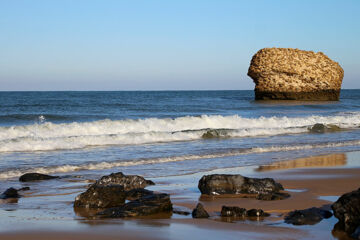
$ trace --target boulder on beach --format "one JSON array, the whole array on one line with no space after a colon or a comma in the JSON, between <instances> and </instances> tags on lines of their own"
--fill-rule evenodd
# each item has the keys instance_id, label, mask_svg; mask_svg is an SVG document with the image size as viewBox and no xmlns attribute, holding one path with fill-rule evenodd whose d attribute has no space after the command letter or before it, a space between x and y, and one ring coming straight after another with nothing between
<instances>
[{"instance_id":1,"label":"boulder on beach","mask_svg":"<svg viewBox=\"0 0 360 240\"><path fill-rule=\"evenodd\" d=\"M238 174L234 175L224 174L215 174L211 175L206 175L201 178L199 182L198 187L202 194L212 195L231 194L248 194L252 195L256 197L260 195L266 195L270 194L277 193L281 190L284 190L282 185L276 182L271 178L249 178Z\"/></svg>"},{"instance_id":2,"label":"boulder on beach","mask_svg":"<svg viewBox=\"0 0 360 240\"><path fill-rule=\"evenodd\" d=\"M234 206L222 206L221 212L221 216L224 217L246 217L247 215L246 210L247 209Z\"/></svg>"},{"instance_id":3,"label":"boulder on beach","mask_svg":"<svg viewBox=\"0 0 360 240\"><path fill-rule=\"evenodd\" d=\"M201 203L198 203L196 207L193 209L192 213L192 217L195 218L209 218L209 214L208 213L205 209Z\"/></svg>"},{"instance_id":4,"label":"boulder on beach","mask_svg":"<svg viewBox=\"0 0 360 240\"><path fill-rule=\"evenodd\" d=\"M8 188L7 190L3 192L0 196L0 199L16 198L18 198L21 196L18 194L18 190L17 190L14 188Z\"/></svg>"},{"instance_id":5,"label":"boulder on beach","mask_svg":"<svg viewBox=\"0 0 360 240\"><path fill-rule=\"evenodd\" d=\"M359 189L342 195L331 207L334 213L334 216L339 219L339 221L336 228L344 231L350 235L356 234L356 230L360 225L360 187Z\"/></svg>"},{"instance_id":6,"label":"boulder on beach","mask_svg":"<svg viewBox=\"0 0 360 240\"><path fill-rule=\"evenodd\" d=\"M132 189L144 188L149 185L155 185L151 180L147 180L144 178L140 176L134 175L125 175L121 172L117 172L119 173L113 173L109 175L105 176L104 176L100 179L96 181L95 185L103 186L110 185L114 185L114 184L123 186L125 191L128 191Z\"/></svg>"},{"instance_id":7,"label":"boulder on beach","mask_svg":"<svg viewBox=\"0 0 360 240\"><path fill-rule=\"evenodd\" d=\"M105 185L107 186L93 184L89 187L87 191L77 196L74 203L74 207L98 208L107 208L120 206L125 204L126 194L123 186L119 185Z\"/></svg>"},{"instance_id":8,"label":"boulder on beach","mask_svg":"<svg viewBox=\"0 0 360 240\"><path fill-rule=\"evenodd\" d=\"M137 217L146 216L163 213L171 214L172 208L172 204L170 200L170 195L163 193L152 193L152 194L144 196L136 200L127 203L119 207L109 208L97 214L98 216L106 218L116 218L133 217Z\"/></svg>"},{"instance_id":9,"label":"boulder on beach","mask_svg":"<svg viewBox=\"0 0 360 240\"><path fill-rule=\"evenodd\" d=\"M325 218L329 218L333 215L330 211L320 208L312 207L314 208L310 208L302 210L297 210L289 212L287 216L285 218L285 223L296 225L313 225L319 222Z\"/></svg>"},{"instance_id":10,"label":"boulder on beach","mask_svg":"<svg viewBox=\"0 0 360 240\"><path fill-rule=\"evenodd\" d=\"M19 181L23 182L27 182L43 180L49 180L59 178L59 176L54 176L38 173L27 173L21 176L20 175Z\"/></svg>"},{"instance_id":11,"label":"boulder on beach","mask_svg":"<svg viewBox=\"0 0 360 240\"><path fill-rule=\"evenodd\" d=\"M339 100L342 81L344 75L344 71L338 63L332 60L323 53L289 48L265 48L258 51L252 58L250 66L248 70L248 74L253 80L255 84L255 100L308 100L335 101Z\"/></svg>"}]
</instances>

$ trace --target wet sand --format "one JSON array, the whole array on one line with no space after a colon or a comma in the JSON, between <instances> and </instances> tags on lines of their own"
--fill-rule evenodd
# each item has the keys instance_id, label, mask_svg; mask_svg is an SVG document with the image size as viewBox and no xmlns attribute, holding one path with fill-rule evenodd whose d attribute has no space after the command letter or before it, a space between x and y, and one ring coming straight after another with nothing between
<instances>
[{"instance_id":1,"label":"wet sand","mask_svg":"<svg viewBox=\"0 0 360 240\"><path fill-rule=\"evenodd\" d=\"M74 196L83 191L87 185L89 181L77 182L72 179L65 181L55 190L39 191L35 186L35 191L26 193L26 198L20 199L18 203L3 203L0 219L0 239L4 240L13 239L88 239L181 239L284 239L347 239L342 234L332 234L332 228L337 221L335 217L325 219L316 225L308 226L296 226L285 224L282 219L289 211L314 207L328 206L342 194L360 188L360 152L336 154L291 160L272 164L268 166L244 167L216 170L188 175L151 179L158 185L148 188L152 190L170 193L174 208L189 211L193 209L200 201L211 216L209 219L192 219L191 216L174 215L155 219L131 219L97 220L86 218L87 214L83 212L73 212L72 203ZM204 175L214 173L237 173L252 177L271 177L282 184L291 197L285 200L269 201L262 201L250 198L201 196L197 186L198 180ZM223 205L244 207L248 209L255 208L260 208L272 214L267 219L241 220L225 219L218 216ZM43 182L47 187L52 184ZM37 183L37 187L41 188L41 183Z\"/></svg>"}]
</instances>

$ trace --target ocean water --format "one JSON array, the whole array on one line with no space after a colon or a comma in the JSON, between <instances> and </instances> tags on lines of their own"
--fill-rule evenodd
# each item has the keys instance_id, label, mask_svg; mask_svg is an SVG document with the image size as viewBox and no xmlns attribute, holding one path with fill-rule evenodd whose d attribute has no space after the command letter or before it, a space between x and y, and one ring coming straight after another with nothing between
<instances>
[{"instance_id":1,"label":"ocean water","mask_svg":"<svg viewBox=\"0 0 360 240\"><path fill-rule=\"evenodd\" d=\"M141 91L119 92L0 92L0 180L14 179L26 172L37 172L62 175L101 175L116 171L153 177L178 175L215 169L264 164L313 155L360 150L360 90L342 90L340 102L254 101L254 91ZM317 123L339 126L342 130L328 133L311 133L308 128Z\"/></svg>"}]
</instances>

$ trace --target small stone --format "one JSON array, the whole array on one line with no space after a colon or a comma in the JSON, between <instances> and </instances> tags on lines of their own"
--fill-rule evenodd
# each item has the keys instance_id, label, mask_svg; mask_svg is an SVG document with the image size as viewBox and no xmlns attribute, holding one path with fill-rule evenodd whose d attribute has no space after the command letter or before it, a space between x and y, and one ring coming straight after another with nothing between
<instances>
[{"instance_id":1,"label":"small stone","mask_svg":"<svg viewBox=\"0 0 360 240\"><path fill-rule=\"evenodd\" d=\"M10 188L8 189L1 194L0 197L2 199L14 198L18 198L21 196L17 193L19 192L14 188Z\"/></svg>"},{"instance_id":2,"label":"small stone","mask_svg":"<svg viewBox=\"0 0 360 240\"><path fill-rule=\"evenodd\" d=\"M266 217L271 215L265 212L261 209L251 209L247 211L247 216L250 217Z\"/></svg>"},{"instance_id":3,"label":"small stone","mask_svg":"<svg viewBox=\"0 0 360 240\"><path fill-rule=\"evenodd\" d=\"M192 217L195 218L209 218L209 215L201 203L198 203L196 207L192 212Z\"/></svg>"},{"instance_id":4,"label":"small stone","mask_svg":"<svg viewBox=\"0 0 360 240\"><path fill-rule=\"evenodd\" d=\"M221 215L223 217L246 217L247 213L245 208L242 208L234 206L222 206Z\"/></svg>"}]
</instances>

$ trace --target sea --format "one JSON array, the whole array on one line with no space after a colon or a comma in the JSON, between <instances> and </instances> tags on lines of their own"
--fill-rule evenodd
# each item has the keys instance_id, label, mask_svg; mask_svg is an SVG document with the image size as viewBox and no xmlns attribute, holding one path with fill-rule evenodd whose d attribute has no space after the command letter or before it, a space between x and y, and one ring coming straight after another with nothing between
<instances>
[{"instance_id":1,"label":"sea","mask_svg":"<svg viewBox=\"0 0 360 240\"><path fill-rule=\"evenodd\" d=\"M342 90L340 101L332 102L290 101L254 101L254 91L147 91L31 92L0 92L0 181L15 179L26 172L36 172L55 175L94 175L98 176L120 171L126 174L135 174L147 177L163 177L189 174L209 170L270 164L274 162L309 156L360 150L360 90ZM323 133L315 133L308 130L316 123L339 127L340 129Z\"/></svg>"}]
</instances>

